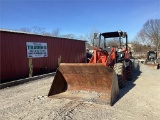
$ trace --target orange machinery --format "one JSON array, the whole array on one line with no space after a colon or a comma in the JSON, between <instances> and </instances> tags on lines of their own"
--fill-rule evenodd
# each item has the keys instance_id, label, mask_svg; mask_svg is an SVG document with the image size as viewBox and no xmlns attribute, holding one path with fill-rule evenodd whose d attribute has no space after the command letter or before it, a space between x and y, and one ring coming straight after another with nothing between
<instances>
[{"instance_id":1,"label":"orange machinery","mask_svg":"<svg viewBox=\"0 0 160 120\"><path fill-rule=\"evenodd\" d=\"M125 80L127 79L131 79L132 77L132 67L131 62L129 59L127 41L127 36L126 32L118 31L114 32L100 33L94 35L99 44L98 47L94 47L94 53L89 62L90 63L61 63L57 71L50 89L48 96L52 98L59 98L80 99L86 99L87 95L83 92L81 91L86 91L90 93L90 95L93 93L97 93L98 96L94 97L94 101L101 102L105 102L108 104L112 105L116 100L119 95L119 87L122 88L125 86ZM120 48L112 47L110 51L106 50L105 40L106 38L110 38L114 37L117 37L121 40L123 38L126 38L126 45L124 50L122 52L121 45L121 41L120 42ZM100 42L102 37L104 37L104 45L103 50L100 46ZM90 98L88 97L87 97L88 100ZM91 99L93 99L92 96ZM72 94L75 93L77 94Z\"/></svg>"}]
</instances>

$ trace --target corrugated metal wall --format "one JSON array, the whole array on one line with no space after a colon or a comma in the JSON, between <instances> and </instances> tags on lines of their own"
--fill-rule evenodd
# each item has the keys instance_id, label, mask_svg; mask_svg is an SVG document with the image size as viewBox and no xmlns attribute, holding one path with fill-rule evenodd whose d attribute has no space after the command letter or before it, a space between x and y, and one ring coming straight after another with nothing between
<instances>
[{"instance_id":1,"label":"corrugated metal wall","mask_svg":"<svg viewBox=\"0 0 160 120\"><path fill-rule=\"evenodd\" d=\"M45 36L30 34L21 33L4 31L0 31L0 49L1 59L0 74L1 83L16 79L17 79L28 76L29 66L28 68L29 61L27 57L26 41L27 42L42 42L47 43L48 53L48 57L44 58L34 58L33 61L33 74L38 74L42 71L39 70L44 67L46 67L51 71L57 70L56 69L58 65L58 57L61 56L62 58L62 62L65 63L84 63L85 61L85 41L76 40L72 40L63 38L57 38Z\"/></svg>"}]
</instances>

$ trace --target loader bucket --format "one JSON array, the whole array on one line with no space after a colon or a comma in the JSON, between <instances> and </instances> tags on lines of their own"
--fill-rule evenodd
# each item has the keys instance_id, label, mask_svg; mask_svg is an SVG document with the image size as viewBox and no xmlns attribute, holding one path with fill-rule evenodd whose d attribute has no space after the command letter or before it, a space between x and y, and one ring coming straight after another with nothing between
<instances>
[{"instance_id":1,"label":"loader bucket","mask_svg":"<svg viewBox=\"0 0 160 120\"><path fill-rule=\"evenodd\" d=\"M107 67L100 63L93 64L91 63L61 63L58 69L57 70L52 84L48 95L50 97L61 98L80 99L96 101L98 103L110 104L111 105L114 103L117 98L119 94L119 90L117 76L113 70L111 68Z\"/></svg>"}]
</instances>

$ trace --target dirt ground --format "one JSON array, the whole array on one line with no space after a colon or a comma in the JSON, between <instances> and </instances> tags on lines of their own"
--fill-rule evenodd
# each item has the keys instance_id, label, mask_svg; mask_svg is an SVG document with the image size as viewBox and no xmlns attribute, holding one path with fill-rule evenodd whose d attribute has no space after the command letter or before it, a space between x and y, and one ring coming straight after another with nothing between
<instances>
[{"instance_id":1,"label":"dirt ground","mask_svg":"<svg viewBox=\"0 0 160 120\"><path fill-rule=\"evenodd\" d=\"M52 99L47 97L48 92L52 83L53 77L50 77L41 79L16 86L7 88L0 90L0 120L42 120L40 119L47 120L72 120L70 119L77 120L125 120L160 120L160 70L152 69L142 64L135 63L135 68L133 74L134 74L132 82L127 80L126 87L120 90L120 95L116 103L112 106L100 104L95 103L91 101L78 101L67 99Z\"/></svg>"}]
</instances>

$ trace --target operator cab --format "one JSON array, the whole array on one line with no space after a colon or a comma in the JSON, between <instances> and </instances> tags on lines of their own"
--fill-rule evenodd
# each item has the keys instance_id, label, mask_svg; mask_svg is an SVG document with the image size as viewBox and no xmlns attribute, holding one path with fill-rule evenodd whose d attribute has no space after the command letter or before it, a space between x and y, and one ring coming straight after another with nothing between
<instances>
[{"instance_id":1,"label":"operator cab","mask_svg":"<svg viewBox=\"0 0 160 120\"><path fill-rule=\"evenodd\" d=\"M100 48L104 48L102 49L108 52L110 52L112 47L115 47L116 49L116 62L120 62L124 60L125 58L125 56L126 52L124 51L128 51L128 45L127 47L128 43L127 44L128 40L128 37L126 32L118 31L114 32L110 32L100 33L94 33L94 44L99 44L95 46L98 46ZM107 47L106 43L106 39L110 41L116 42L115 43L114 42L115 46L114 45L109 47ZM127 40L123 41L124 37ZM102 42L102 38L103 40L103 45ZM117 40L118 42L115 41ZM111 39L113 40L110 40Z\"/></svg>"}]
</instances>

